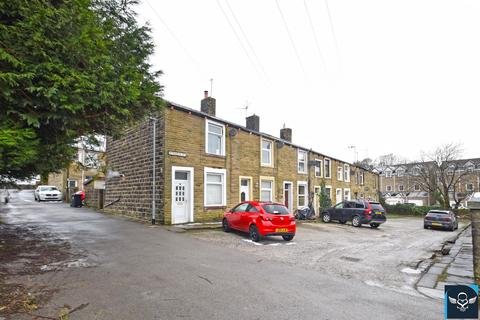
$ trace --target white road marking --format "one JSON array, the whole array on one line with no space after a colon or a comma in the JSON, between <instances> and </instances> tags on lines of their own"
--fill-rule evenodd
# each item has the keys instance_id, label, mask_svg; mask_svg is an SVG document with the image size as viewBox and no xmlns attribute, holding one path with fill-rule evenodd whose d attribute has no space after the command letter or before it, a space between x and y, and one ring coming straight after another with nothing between
<instances>
[{"instance_id":1,"label":"white road marking","mask_svg":"<svg viewBox=\"0 0 480 320\"><path fill-rule=\"evenodd\" d=\"M23 199L24 201L29 202L33 202L31 200Z\"/></svg>"},{"instance_id":2,"label":"white road marking","mask_svg":"<svg viewBox=\"0 0 480 320\"><path fill-rule=\"evenodd\" d=\"M241 239L246 242L251 243L258 246L262 246L263 244L255 242L251 240L247 239Z\"/></svg>"},{"instance_id":3,"label":"white road marking","mask_svg":"<svg viewBox=\"0 0 480 320\"><path fill-rule=\"evenodd\" d=\"M422 270L414 269L408 267L403 269L402 268L401 272L409 274L420 274Z\"/></svg>"}]
</instances>

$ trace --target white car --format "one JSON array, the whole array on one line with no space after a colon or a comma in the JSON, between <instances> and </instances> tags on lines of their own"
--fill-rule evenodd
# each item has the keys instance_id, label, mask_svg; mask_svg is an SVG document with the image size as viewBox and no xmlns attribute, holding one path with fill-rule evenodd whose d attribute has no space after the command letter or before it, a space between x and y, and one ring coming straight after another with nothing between
<instances>
[{"instance_id":1,"label":"white car","mask_svg":"<svg viewBox=\"0 0 480 320\"><path fill-rule=\"evenodd\" d=\"M36 188L34 192L34 196L36 201L50 201L48 200L62 201L62 194L58 189L56 186L41 185Z\"/></svg>"}]
</instances>

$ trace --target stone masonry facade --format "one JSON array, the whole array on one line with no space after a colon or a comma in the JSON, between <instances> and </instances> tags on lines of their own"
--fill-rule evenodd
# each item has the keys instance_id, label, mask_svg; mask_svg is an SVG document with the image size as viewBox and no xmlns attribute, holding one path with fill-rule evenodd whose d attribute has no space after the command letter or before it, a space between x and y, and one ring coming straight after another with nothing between
<instances>
[{"instance_id":1,"label":"stone masonry facade","mask_svg":"<svg viewBox=\"0 0 480 320\"><path fill-rule=\"evenodd\" d=\"M285 182L291 183L291 209L296 209L298 205L300 185L305 187L306 193L301 202L308 202L308 197L315 199L313 193L319 191L322 181L329 188L333 204L345 198L361 198L378 200L378 175L374 173L322 154L296 145L288 141L219 119L210 114L170 103L163 109L157 129L157 188L156 203L158 220L166 224L176 223L172 218L172 202L176 201L172 189L173 167L190 168L193 172L192 182L193 186L193 218L191 222L203 222L220 220L226 210L241 202L241 180L249 180L250 189L249 200L260 200L262 181L272 181L272 201L284 203ZM107 139L107 156L110 170L116 171L124 176L107 180L105 205L117 201L105 209L107 210L148 219L150 217L152 196L152 130L151 119L127 130L120 139ZM211 170L225 170L224 183L225 201L220 206L206 206L206 171ZM207 121L223 126L224 151L222 155L210 154L206 152ZM261 163L262 141L271 141L271 163L267 165ZM306 152L305 173L299 173L298 160L302 152ZM330 161L330 170L329 175L325 170L325 161Z\"/></svg>"},{"instance_id":2,"label":"stone masonry facade","mask_svg":"<svg viewBox=\"0 0 480 320\"><path fill-rule=\"evenodd\" d=\"M111 177L107 177L105 185L105 211L127 215L145 219L150 218L152 206L153 160L153 120L148 119L124 131L126 132L120 137L115 139L107 137L107 163ZM164 185L164 125L163 112L157 116L156 131L156 204L157 220L163 223Z\"/></svg>"}]
</instances>

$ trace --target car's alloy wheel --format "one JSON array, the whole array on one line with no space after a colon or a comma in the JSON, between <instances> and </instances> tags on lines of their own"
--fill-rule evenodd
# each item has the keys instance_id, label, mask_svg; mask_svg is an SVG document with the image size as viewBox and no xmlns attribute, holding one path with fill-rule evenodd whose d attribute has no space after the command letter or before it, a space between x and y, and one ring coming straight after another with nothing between
<instances>
[{"instance_id":1,"label":"car's alloy wheel","mask_svg":"<svg viewBox=\"0 0 480 320\"><path fill-rule=\"evenodd\" d=\"M251 240L255 242L259 242L261 239L261 235L259 233L258 229L255 225L251 225L249 229L250 233L250 236Z\"/></svg>"},{"instance_id":2,"label":"car's alloy wheel","mask_svg":"<svg viewBox=\"0 0 480 320\"><path fill-rule=\"evenodd\" d=\"M222 227L224 232L229 232L231 230L229 226L228 222L226 218L224 218L222 222Z\"/></svg>"},{"instance_id":3,"label":"car's alloy wheel","mask_svg":"<svg viewBox=\"0 0 480 320\"><path fill-rule=\"evenodd\" d=\"M282 238L286 241L291 241L294 237L294 235L283 235Z\"/></svg>"},{"instance_id":4,"label":"car's alloy wheel","mask_svg":"<svg viewBox=\"0 0 480 320\"><path fill-rule=\"evenodd\" d=\"M322 216L322 221L325 223L329 223L331 220L330 214L328 213L323 213Z\"/></svg>"},{"instance_id":5,"label":"car's alloy wheel","mask_svg":"<svg viewBox=\"0 0 480 320\"><path fill-rule=\"evenodd\" d=\"M355 227L360 227L361 225L361 221L359 216L355 216L352 221L352 225Z\"/></svg>"}]
</instances>

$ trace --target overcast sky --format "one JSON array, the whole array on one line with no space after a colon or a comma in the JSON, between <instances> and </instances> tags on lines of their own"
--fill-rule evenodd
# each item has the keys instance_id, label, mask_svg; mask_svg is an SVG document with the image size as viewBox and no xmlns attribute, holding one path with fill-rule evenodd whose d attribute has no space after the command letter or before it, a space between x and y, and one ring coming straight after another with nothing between
<instances>
[{"instance_id":1,"label":"overcast sky","mask_svg":"<svg viewBox=\"0 0 480 320\"><path fill-rule=\"evenodd\" d=\"M459 142L463 144L465 157L480 157L480 18L480 0L361 0L202 0L142 0L137 8L140 23L148 22L152 28L156 49L152 64L165 73L160 80L165 87L164 98L199 110L204 90L210 90L210 79L213 78L213 97L217 99L217 116L244 125L246 120L244 107L248 104L248 114L259 114L261 131L277 136L284 123L293 129L293 142L347 161L354 161L352 145L356 146L359 159L393 153L414 160L422 150L427 151L442 143Z\"/></svg>"}]
</instances>

